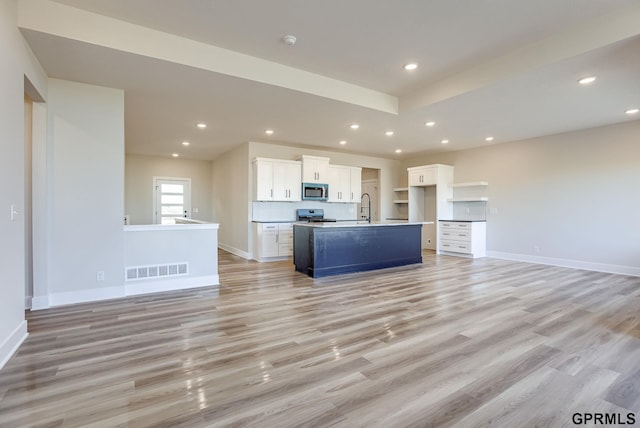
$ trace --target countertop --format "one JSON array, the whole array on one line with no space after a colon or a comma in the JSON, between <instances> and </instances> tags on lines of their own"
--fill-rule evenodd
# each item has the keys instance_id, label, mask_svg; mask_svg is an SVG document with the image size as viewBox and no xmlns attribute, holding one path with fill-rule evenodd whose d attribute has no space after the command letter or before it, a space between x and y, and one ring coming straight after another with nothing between
<instances>
[{"instance_id":1,"label":"countertop","mask_svg":"<svg viewBox=\"0 0 640 428\"><path fill-rule=\"evenodd\" d=\"M479 220L481 219L475 220L460 220L451 219L447 220L440 220L438 221L445 222L486 222L486 220Z\"/></svg>"},{"instance_id":2,"label":"countertop","mask_svg":"<svg viewBox=\"0 0 640 428\"><path fill-rule=\"evenodd\" d=\"M374 221L370 222L364 221L346 221L342 222L313 223L306 223L298 222L294 223L294 226L308 227L315 228L333 228L356 227L367 227L390 226L422 225L427 224L432 224L435 222L412 222Z\"/></svg>"}]
</instances>

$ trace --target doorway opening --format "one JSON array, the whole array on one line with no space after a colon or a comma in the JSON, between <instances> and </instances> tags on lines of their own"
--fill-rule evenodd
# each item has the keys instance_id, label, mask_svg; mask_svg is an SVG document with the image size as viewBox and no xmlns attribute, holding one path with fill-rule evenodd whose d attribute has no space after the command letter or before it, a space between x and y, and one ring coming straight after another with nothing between
<instances>
[{"instance_id":1,"label":"doorway opening","mask_svg":"<svg viewBox=\"0 0 640 428\"><path fill-rule=\"evenodd\" d=\"M362 194L366 193L370 196L371 202L371 213L367 212L368 208L366 201L364 205L358 204L358 220L362 219L363 215L366 218L370 217L372 221L380 221L379 198L379 169L369 168L362 168Z\"/></svg>"}]
</instances>

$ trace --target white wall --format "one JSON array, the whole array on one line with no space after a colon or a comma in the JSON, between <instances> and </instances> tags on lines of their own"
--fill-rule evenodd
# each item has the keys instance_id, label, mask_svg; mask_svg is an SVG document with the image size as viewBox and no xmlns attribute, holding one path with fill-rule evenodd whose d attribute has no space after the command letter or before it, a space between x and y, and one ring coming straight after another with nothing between
<instances>
[{"instance_id":1,"label":"white wall","mask_svg":"<svg viewBox=\"0 0 640 428\"><path fill-rule=\"evenodd\" d=\"M244 144L239 147L223 154L214 161L212 169L213 197L213 221L220 224L218 239L221 248L246 258L249 258L249 231L247 225L250 219L249 174L249 144Z\"/></svg>"},{"instance_id":2,"label":"white wall","mask_svg":"<svg viewBox=\"0 0 640 428\"><path fill-rule=\"evenodd\" d=\"M59 80L51 79L49 83L48 115L49 185L50 204L48 211L50 218L49 243L49 295L52 302L62 300L55 296L81 291L89 298L92 289L97 297L108 295L108 290L122 287L124 267L123 258L124 166L124 91ZM97 271L104 271L104 280L97 280Z\"/></svg>"},{"instance_id":3,"label":"white wall","mask_svg":"<svg viewBox=\"0 0 640 428\"><path fill-rule=\"evenodd\" d=\"M454 165L454 182L488 181L487 251L494 256L607 271L640 275L640 226L638 222L640 209L640 122L636 121L510 143L493 145L483 148L425 156L405 161L404 167L438 163Z\"/></svg>"},{"instance_id":4,"label":"white wall","mask_svg":"<svg viewBox=\"0 0 640 428\"><path fill-rule=\"evenodd\" d=\"M26 322L24 316L25 294L25 184L24 109L25 76L42 97L46 97L47 87L46 75L40 66L17 29L17 12L16 1L4 0L0 2L0 92L0 144L2 154L0 159L0 200L0 235L2 243L0 250L0 367L3 366L27 335ZM15 220L11 220L9 215L12 204L17 212Z\"/></svg>"},{"instance_id":5,"label":"white wall","mask_svg":"<svg viewBox=\"0 0 640 428\"><path fill-rule=\"evenodd\" d=\"M163 225L125 226L125 265L127 269L173 264L188 263L188 274L183 275L163 277L159 275L125 281L124 294L129 295L215 285L219 285L217 237L218 225L214 224L189 224L187 225Z\"/></svg>"},{"instance_id":6,"label":"white wall","mask_svg":"<svg viewBox=\"0 0 640 428\"><path fill-rule=\"evenodd\" d=\"M206 161L157 157L126 154L125 159L125 214L130 215L130 224L153 224L153 177L191 178L191 195L192 219L204 221L212 221L213 217L212 186L211 176L212 172L212 161ZM197 208L199 212L193 212Z\"/></svg>"}]
</instances>

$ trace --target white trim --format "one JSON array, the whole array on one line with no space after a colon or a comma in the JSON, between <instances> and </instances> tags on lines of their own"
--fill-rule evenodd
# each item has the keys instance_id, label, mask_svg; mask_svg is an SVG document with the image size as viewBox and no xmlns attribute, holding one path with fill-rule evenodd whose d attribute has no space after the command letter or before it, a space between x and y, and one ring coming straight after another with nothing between
<instances>
[{"instance_id":1,"label":"white trim","mask_svg":"<svg viewBox=\"0 0 640 428\"><path fill-rule=\"evenodd\" d=\"M213 286L219 285L219 275L205 275L205 276L181 278L172 280L167 280L149 281L142 283L127 284L125 287L127 296L153 293L187 289L191 288Z\"/></svg>"},{"instance_id":2,"label":"white trim","mask_svg":"<svg viewBox=\"0 0 640 428\"><path fill-rule=\"evenodd\" d=\"M219 274L194 277L181 277L172 279L142 282L138 282L121 286L98 288L57 293L54 293L48 297L34 297L33 301L32 310L40 310L63 305L93 302L125 297L135 295L169 291L200 287L212 286L219 285Z\"/></svg>"},{"instance_id":3,"label":"white trim","mask_svg":"<svg viewBox=\"0 0 640 428\"><path fill-rule=\"evenodd\" d=\"M218 247L223 250L248 260L252 260L253 258L252 254L238 249L234 247L221 243L218 243Z\"/></svg>"},{"instance_id":4,"label":"white trim","mask_svg":"<svg viewBox=\"0 0 640 428\"><path fill-rule=\"evenodd\" d=\"M30 308L32 311L37 310L47 309L50 308L49 300L49 296L34 296L32 299L31 304L31 308Z\"/></svg>"},{"instance_id":5,"label":"white trim","mask_svg":"<svg viewBox=\"0 0 640 428\"><path fill-rule=\"evenodd\" d=\"M113 286L111 287L95 288L56 293L51 293L49 299L50 307L72 304L104 300L125 297L125 290L123 286Z\"/></svg>"},{"instance_id":6,"label":"white trim","mask_svg":"<svg viewBox=\"0 0 640 428\"><path fill-rule=\"evenodd\" d=\"M31 296L25 296L25 310L27 310L31 309L33 297Z\"/></svg>"},{"instance_id":7,"label":"white trim","mask_svg":"<svg viewBox=\"0 0 640 428\"><path fill-rule=\"evenodd\" d=\"M640 267L607 264L575 260L554 258L521 254L492 251L487 251L487 256L493 258L549 265L594 271L640 277Z\"/></svg>"},{"instance_id":8,"label":"white trim","mask_svg":"<svg viewBox=\"0 0 640 428\"><path fill-rule=\"evenodd\" d=\"M27 323L26 319L22 321L0 346L0 370L4 367L9 360L15 353L28 336Z\"/></svg>"},{"instance_id":9,"label":"white trim","mask_svg":"<svg viewBox=\"0 0 640 428\"><path fill-rule=\"evenodd\" d=\"M176 231L192 230L215 229L219 229L219 224L215 223L204 223L202 224L179 224L163 225L159 224L147 225L129 225L123 226L125 232L155 231L163 231L172 230Z\"/></svg>"}]
</instances>

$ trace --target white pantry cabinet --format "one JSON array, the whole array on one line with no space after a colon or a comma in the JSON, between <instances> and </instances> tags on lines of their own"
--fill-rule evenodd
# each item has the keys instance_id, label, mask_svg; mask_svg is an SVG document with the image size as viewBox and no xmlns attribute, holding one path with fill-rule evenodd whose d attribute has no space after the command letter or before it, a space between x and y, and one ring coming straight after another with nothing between
<instances>
[{"instance_id":1,"label":"white pantry cabinet","mask_svg":"<svg viewBox=\"0 0 640 428\"><path fill-rule=\"evenodd\" d=\"M329 165L327 170L328 174L329 193L328 202L349 203L356 203L360 202L361 186L361 173L362 169L358 167L354 167L335 165Z\"/></svg>"},{"instance_id":2,"label":"white pantry cabinet","mask_svg":"<svg viewBox=\"0 0 640 428\"><path fill-rule=\"evenodd\" d=\"M298 161L294 161L264 158L256 158L254 161L254 200L259 201L301 201L301 163Z\"/></svg>"},{"instance_id":3,"label":"white pantry cabinet","mask_svg":"<svg viewBox=\"0 0 640 428\"><path fill-rule=\"evenodd\" d=\"M325 157L312 156L308 155L302 155L300 159L302 163L302 182L307 183L320 183L324 184L328 183L328 168L330 159Z\"/></svg>"}]
</instances>

